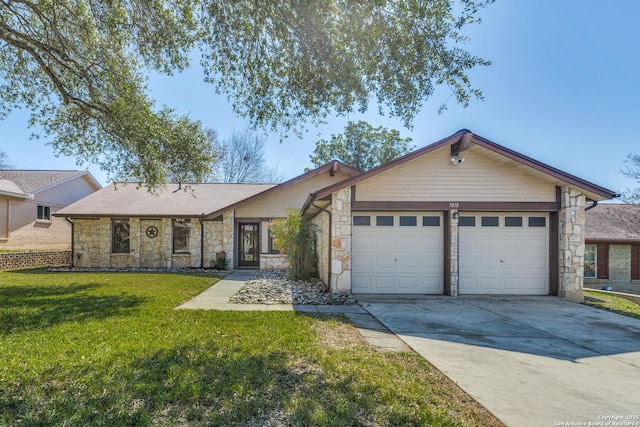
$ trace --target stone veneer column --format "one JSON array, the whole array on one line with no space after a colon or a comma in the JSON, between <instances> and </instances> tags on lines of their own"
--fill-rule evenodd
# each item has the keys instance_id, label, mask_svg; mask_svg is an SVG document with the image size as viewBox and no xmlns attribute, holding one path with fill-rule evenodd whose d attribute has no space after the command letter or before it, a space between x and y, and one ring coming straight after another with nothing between
<instances>
[{"instance_id":1,"label":"stone veneer column","mask_svg":"<svg viewBox=\"0 0 640 427\"><path fill-rule=\"evenodd\" d=\"M223 244L223 249L226 253L226 258L228 265L228 270L234 270L234 243L235 221L235 211L231 210L223 213L223 234L222 238Z\"/></svg>"},{"instance_id":2,"label":"stone veneer column","mask_svg":"<svg viewBox=\"0 0 640 427\"><path fill-rule=\"evenodd\" d=\"M449 271L450 289L450 296L459 296L459 238L458 215L458 210L453 210L448 213L450 226L449 228L450 236L449 242L450 267Z\"/></svg>"},{"instance_id":3,"label":"stone veneer column","mask_svg":"<svg viewBox=\"0 0 640 427\"><path fill-rule=\"evenodd\" d=\"M559 296L577 302L584 302L583 292L584 258L585 195L567 187L561 187L561 208L559 216L560 227L559 244Z\"/></svg>"},{"instance_id":4,"label":"stone veneer column","mask_svg":"<svg viewBox=\"0 0 640 427\"><path fill-rule=\"evenodd\" d=\"M331 235L331 265L330 290L335 293L343 294L347 294L351 293L351 188L346 188L333 193L331 209L332 214Z\"/></svg>"}]
</instances>

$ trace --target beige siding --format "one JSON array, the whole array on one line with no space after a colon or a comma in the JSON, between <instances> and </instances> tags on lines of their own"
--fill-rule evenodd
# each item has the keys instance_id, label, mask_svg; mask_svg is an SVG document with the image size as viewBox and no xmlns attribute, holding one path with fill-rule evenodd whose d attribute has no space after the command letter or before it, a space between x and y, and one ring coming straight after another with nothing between
<instances>
[{"instance_id":1,"label":"beige siding","mask_svg":"<svg viewBox=\"0 0 640 427\"><path fill-rule=\"evenodd\" d=\"M269 222L267 221L262 221L261 226L261 254L265 254L269 253L269 249L268 245L269 241Z\"/></svg>"},{"instance_id":2,"label":"beige siding","mask_svg":"<svg viewBox=\"0 0 640 427\"><path fill-rule=\"evenodd\" d=\"M6 198L0 198L0 239L8 238L9 228L9 207L10 201Z\"/></svg>"},{"instance_id":3,"label":"beige siding","mask_svg":"<svg viewBox=\"0 0 640 427\"><path fill-rule=\"evenodd\" d=\"M8 214L9 220L8 238L4 239L0 242L0 249L14 249L65 250L70 248L71 238L71 231L70 224L63 218L51 217L51 220L37 220L36 215L37 205L44 203L38 201L14 199L8 203L10 209ZM51 210L51 214L60 209L52 205ZM2 214L0 221L6 222L6 217Z\"/></svg>"},{"instance_id":4,"label":"beige siding","mask_svg":"<svg viewBox=\"0 0 640 427\"><path fill-rule=\"evenodd\" d=\"M521 172L505 164L496 163L475 150L462 152L465 161L457 165L452 165L449 146L402 165L356 185L356 200L361 201L458 201L527 202L531 201L542 202L555 202L555 187L553 183L540 181Z\"/></svg>"},{"instance_id":5,"label":"beige siding","mask_svg":"<svg viewBox=\"0 0 640 427\"><path fill-rule=\"evenodd\" d=\"M66 206L79 200L96 191L84 178L78 178L61 185L59 185L36 194L35 201L38 201L42 204L49 204L55 206Z\"/></svg>"},{"instance_id":6,"label":"beige siding","mask_svg":"<svg viewBox=\"0 0 640 427\"><path fill-rule=\"evenodd\" d=\"M343 173L337 173L332 178L328 171L321 174L302 181L282 190L275 192L270 195L242 206L236 210L236 218L269 218L282 217L286 216L285 210L289 208L300 209L309 195L311 193L345 179L350 177Z\"/></svg>"}]
</instances>

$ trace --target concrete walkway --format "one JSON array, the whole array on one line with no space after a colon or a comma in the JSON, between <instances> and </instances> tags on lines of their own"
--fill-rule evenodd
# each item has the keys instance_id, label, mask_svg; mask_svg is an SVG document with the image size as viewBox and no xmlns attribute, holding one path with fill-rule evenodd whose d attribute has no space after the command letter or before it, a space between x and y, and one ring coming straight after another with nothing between
<instances>
[{"instance_id":1,"label":"concrete walkway","mask_svg":"<svg viewBox=\"0 0 640 427\"><path fill-rule=\"evenodd\" d=\"M246 281L252 278L257 270L237 270L197 296L177 307L179 309L225 310L238 311L293 311L306 313L344 314L370 344L380 349L388 351L410 351L409 347L405 343L392 333L360 305L315 305L281 304L238 304L230 303L230 298L239 291Z\"/></svg>"}]
</instances>

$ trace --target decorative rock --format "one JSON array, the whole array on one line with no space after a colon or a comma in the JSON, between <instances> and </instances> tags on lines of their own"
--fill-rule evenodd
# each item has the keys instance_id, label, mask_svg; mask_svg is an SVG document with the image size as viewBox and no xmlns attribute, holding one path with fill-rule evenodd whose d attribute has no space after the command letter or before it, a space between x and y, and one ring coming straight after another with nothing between
<instances>
[{"instance_id":1,"label":"decorative rock","mask_svg":"<svg viewBox=\"0 0 640 427\"><path fill-rule=\"evenodd\" d=\"M328 287L318 279L312 279L308 281L295 281L288 278L288 272L284 270L259 270L253 278L247 281L237 293L230 298L230 302L238 304L265 304L269 305L278 304L336 305L354 305L357 301L349 296L338 295L328 292Z\"/></svg>"}]
</instances>

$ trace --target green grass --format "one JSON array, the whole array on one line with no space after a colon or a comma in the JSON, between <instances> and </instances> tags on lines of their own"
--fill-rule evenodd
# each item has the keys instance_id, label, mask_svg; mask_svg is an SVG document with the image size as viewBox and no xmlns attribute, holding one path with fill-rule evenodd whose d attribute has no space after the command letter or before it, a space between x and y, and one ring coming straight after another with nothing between
<instances>
[{"instance_id":1,"label":"green grass","mask_svg":"<svg viewBox=\"0 0 640 427\"><path fill-rule=\"evenodd\" d=\"M598 308L604 309L623 315L640 319L640 305L627 299L613 295L610 295L599 292L588 291L584 291L584 295L602 300L604 300L604 302L585 300L585 304Z\"/></svg>"},{"instance_id":2,"label":"green grass","mask_svg":"<svg viewBox=\"0 0 640 427\"><path fill-rule=\"evenodd\" d=\"M415 353L383 353L369 346L343 317L317 317L288 312L234 312L177 310L173 308L217 282L217 278L200 275L148 273L50 273L38 269L0 273L0 425L34 426L90 425L94 426L255 425L382 425L500 425L498 421Z\"/></svg>"}]
</instances>

